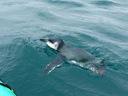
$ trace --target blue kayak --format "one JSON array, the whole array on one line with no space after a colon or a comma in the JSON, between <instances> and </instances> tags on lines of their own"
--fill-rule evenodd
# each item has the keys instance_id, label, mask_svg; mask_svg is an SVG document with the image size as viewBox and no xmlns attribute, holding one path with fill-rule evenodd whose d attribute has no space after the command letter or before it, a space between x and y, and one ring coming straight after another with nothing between
<instances>
[{"instance_id":1,"label":"blue kayak","mask_svg":"<svg viewBox=\"0 0 128 96\"><path fill-rule=\"evenodd\" d=\"M15 95L13 90L5 86L4 85L2 81L0 81L0 96L17 96Z\"/></svg>"}]
</instances>

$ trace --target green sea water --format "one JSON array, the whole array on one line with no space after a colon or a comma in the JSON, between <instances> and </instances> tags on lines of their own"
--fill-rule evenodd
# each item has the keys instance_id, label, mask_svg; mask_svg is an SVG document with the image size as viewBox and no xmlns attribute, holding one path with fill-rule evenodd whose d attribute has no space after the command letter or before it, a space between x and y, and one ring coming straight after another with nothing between
<instances>
[{"instance_id":1,"label":"green sea water","mask_svg":"<svg viewBox=\"0 0 128 96\"><path fill-rule=\"evenodd\" d=\"M0 78L5 82L10 85L18 96L127 96L128 94L128 0L0 0ZM48 37L50 36L59 36L68 44L75 47L81 48L91 53L95 56L105 59L106 71L104 76L100 76L95 74L91 72L75 66L65 63L59 68L57 68L47 75L43 71L46 65L50 63L56 56L56 52L52 50L43 43L38 40L44 37Z\"/></svg>"}]
</instances>

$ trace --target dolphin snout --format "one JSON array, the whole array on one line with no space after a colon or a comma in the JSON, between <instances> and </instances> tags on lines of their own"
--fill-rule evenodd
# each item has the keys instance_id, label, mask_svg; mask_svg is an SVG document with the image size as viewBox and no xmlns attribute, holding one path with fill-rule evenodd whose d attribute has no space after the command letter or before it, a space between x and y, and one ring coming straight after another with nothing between
<instances>
[{"instance_id":1,"label":"dolphin snout","mask_svg":"<svg viewBox=\"0 0 128 96\"><path fill-rule=\"evenodd\" d=\"M48 40L46 39L39 39L40 41L45 42Z\"/></svg>"}]
</instances>

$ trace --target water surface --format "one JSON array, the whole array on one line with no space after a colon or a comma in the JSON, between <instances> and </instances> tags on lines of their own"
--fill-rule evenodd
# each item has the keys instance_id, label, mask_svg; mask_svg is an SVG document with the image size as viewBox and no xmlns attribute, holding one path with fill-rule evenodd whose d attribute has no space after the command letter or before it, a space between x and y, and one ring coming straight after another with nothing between
<instances>
[{"instance_id":1,"label":"water surface","mask_svg":"<svg viewBox=\"0 0 128 96\"><path fill-rule=\"evenodd\" d=\"M128 0L19 0L1 0L0 3L0 71L0 79L2 79L12 87L15 91L18 96L127 96L128 92L128 30ZM43 74L43 70L47 64L53 60L56 56L55 52L39 41L41 37L60 36L66 43L75 47L83 48L85 50L93 54L94 56L104 58L106 66L106 71L105 76L101 77L93 73L75 66L69 64L65 64L60 68L58 68L52 72L48 75Z\"/></svg>"}]
</instances>

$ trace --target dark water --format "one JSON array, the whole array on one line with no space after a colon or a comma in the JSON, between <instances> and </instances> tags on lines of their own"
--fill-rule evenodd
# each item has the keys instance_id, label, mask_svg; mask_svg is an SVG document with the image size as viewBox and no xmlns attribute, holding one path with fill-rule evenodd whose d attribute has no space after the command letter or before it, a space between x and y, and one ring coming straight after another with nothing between
<instances>
[{"instance_id":1,"label":"dark water","mask_svg":"<svg viewBox=\"0 0 128 96\"><path fill-rule=\"evenodd\" d=\"M15 91L18 96L127 96L128 94L128 0L0 0L0 78L10 85ZM64 41L70 45L84 49L91 53L97 57L101 57L105 59L106 68L106 72L104 77L99 76L93 73L75 66L65 64L60 68L58 68L52 72L48 75L43 74L43 70L46 65L56 57L56 53L51 50L38 40L39 38L51 36L57 36L61 36Z\"/></svg>"}]
</instances>

